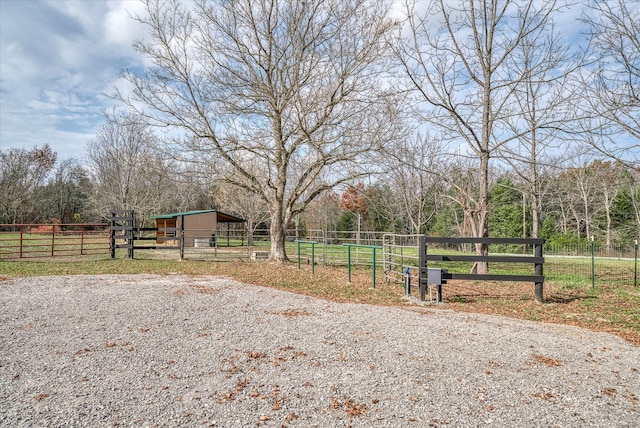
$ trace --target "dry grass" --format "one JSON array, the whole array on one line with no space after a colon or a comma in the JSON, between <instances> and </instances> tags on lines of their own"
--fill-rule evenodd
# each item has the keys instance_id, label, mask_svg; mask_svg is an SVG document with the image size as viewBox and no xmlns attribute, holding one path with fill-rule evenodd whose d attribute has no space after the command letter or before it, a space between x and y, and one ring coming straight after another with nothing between
<instances>
[{"instance_id":1,"label":"dry grass","mask_svg":"<svg viewBox=\"0 0 640 428\"><path fill-rule=\"evenodd\" d=\"M544 322L573 325L604 332L615 334L633 343L640 345L640 287L635 287L631 284L611 286L602 286L593 290L589 284L568 288L559 284L546 282L544 286L544 304L536 303L533 298L534 288L533 284L524 283L474 282L455 282L444 286L443 294L448 308L462 311L502 315L522 319Z\"/></svg>"},{"instance_id":2,"label":"dry grass","mask_svg":"<svg viewBox=\"0 0 640 428\"><path fill-rule=\"evenodd\" d=\"M405 297L403 284L386 284L379 273L376 288L372 288L371 270L367 269L352 271L352 283L347 282L347 268L324 268L317 265L313 276L308 265L298 271L297 264L198 261L194 260L154 260L102 259L56 261L0 262L0 280L14 277L42 275L89 274L161 274L222 275L247 283L271 287L340 302L362 303L391 306L406 306L411 305ZM545 303L541 304L534 302L534 284L469 281L455 281L443 286L444 305L430 305L429 308L441 308L467 312L493 314L535 321L575 325L598 331L613 333L633 343L640 345L640 288L632 285L603 286L593 289L587 284L569 286L545 282ZM305 316L293 308L283 316ZM208 293L214 291L202 286L195 292ZM420 306L412 306L415 312L426 311Z\"/></svg>"}]
</instances>

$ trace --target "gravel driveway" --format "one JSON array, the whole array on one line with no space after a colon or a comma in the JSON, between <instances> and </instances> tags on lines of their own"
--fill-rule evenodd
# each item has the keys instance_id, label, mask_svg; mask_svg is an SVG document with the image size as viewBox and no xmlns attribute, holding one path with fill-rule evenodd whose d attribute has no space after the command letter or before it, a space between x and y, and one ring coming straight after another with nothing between
<instances>
[{"instance_id":1,"label":"gravel driveway","mask_svg":"<svg viewBox=\"0 0 640 428\"><path fill-rule=\"evenodd\" d=\"M640 348L614 336L571 327L418 307L398 308L336 303L216 277L162 276L151 275L119 276L31 277L0 282L0 426L215 426L386 427L409 426L640 427Z\"/></svg>"}]
</instances>

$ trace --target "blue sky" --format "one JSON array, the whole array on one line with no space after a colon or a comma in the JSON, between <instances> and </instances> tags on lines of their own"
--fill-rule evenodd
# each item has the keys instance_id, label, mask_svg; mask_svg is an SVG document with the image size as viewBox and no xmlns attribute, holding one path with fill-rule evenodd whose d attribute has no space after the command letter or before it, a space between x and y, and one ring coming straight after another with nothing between
<instances>
[{"instance_id":1,"label":"blue sky","mask_svg":"<svg viewBox=\"0 0 640 428\"><path fill-rule=\"evenodd\" d=\"M121 70L140 66L144 60L131 47L133 39L144 37L145 28L130 18L129 13L141 12L141 4L134 0L117 1L89 0L0 0L0 150L4 151L14 147L27 149L49 143L60 159L74 156L80 158L84 155L86 142L93 138L95 129L103 120L102 112L117 103L103 94L112 94L114 85L127 89L119 77Z\"/></svg>"},{"instance_id":2,"label":"blue sky","mask_svg":"<svg viewBox=\"0 0 640 428\"><path fill-rule=\"evenodd\" d=\"M28 149L48 143L63 158L84 156L86 143L94 137L96 127L103 122L103 111L120 104L105 95L113 93L115 85L127 94L127 85L119 76L123 69L143 66L145 60L132 49L132 42L145 36L146 28L129 17L130 13L143 14L143 6L138 0L0 0L0 150L4 151L14 147ZM557 27L570 39L581 40L582 27L575 19L580 12L578 7L556 16Z\"/></svg>"}]
</instances>

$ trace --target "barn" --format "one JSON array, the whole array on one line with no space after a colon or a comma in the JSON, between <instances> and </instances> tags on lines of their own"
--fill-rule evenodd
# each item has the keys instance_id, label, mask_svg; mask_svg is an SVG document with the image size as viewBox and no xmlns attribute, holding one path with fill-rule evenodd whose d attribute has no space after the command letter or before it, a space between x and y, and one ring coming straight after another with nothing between
<instances>
[{"instance_id":1,"label":"barn","mask_svg":"<svg viewBox=\"0 0 640 428\"><path fill-rule=\"evenodd\" d=\"M153 217L157 230L156 235L156 243L162 243L167 240L161 238L176 236L175 232L162 230L166 228L176 228L183 231L184 241L184 246L200 246L204 243L210 246L215 246L218 240L226 234L228 240L232 226L234 231L234 236L240 235L244 236L244 219L215 210L200 210L159 215Z\"/></svg>"}]
</instances>

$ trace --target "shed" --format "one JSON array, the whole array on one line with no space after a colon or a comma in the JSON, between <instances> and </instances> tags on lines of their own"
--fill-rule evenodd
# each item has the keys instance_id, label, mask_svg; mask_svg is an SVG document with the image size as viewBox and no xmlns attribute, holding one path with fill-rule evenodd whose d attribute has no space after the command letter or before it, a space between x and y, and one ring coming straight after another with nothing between
<instances>
[{"instance_id":1,"label":"shed","mask_svg":"<svg viewBox=\"0 0 640 428\"><path fill-rule=\"evenodd\" d=\"M156 238L170 237L175 236L175 232L161 230L165 228L175 228L183 230L185 246L194 246L195 240L205 240L215 245L216 240L222 231L223 224L226 224L225 232L228 232L230 223L237 223L244 224L245 220L241 218L215 210L198 210L160 215L152 217L155 221L157 230L156 234ZM157 239L157 244L166 241Z\"/></svg>"}]
</instances>

